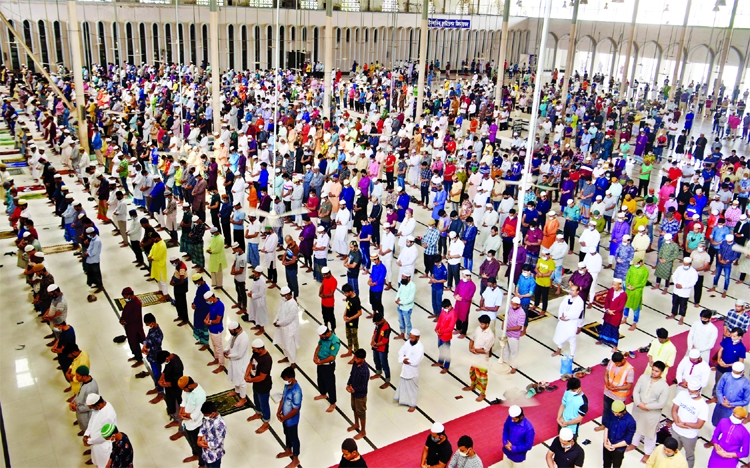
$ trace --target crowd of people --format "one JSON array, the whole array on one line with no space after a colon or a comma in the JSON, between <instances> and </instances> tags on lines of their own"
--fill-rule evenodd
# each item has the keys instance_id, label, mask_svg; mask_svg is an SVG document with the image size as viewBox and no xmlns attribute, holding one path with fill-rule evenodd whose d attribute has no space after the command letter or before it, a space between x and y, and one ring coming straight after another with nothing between
<instances>
[{"instance_id":1,"label":"crowd of people","mask_svg":"<svg viewBox=\"0 0 750 468\"><path fill-rule=\"evenodd\" d=\"M85 92L86 122L77 122L47 82L27 69L16 75L3 69L3 117L36 181L41 182L66 238L79 258L94 302L102 289L100 228L109 223L164 301L173 303L179 325L190 324L199 349L212 351L214 373L228 372L239 407L252 404L261 434L270 428L271 360L262 337L270 335L282 351L284 390L276 415L286 437L279 458L291 457L289 468L299 465L299 425L302 391L295 379L300 338L300 269L318 282L322 319L313 360L317 370L317 400L327 400L329 413L337 410L336 360L342 345L351 370L345 389L350 395L354 437L343 442L341 466L366 466L355 442L366 437L368 381L382 380L381 389L391 388L390 340L404 340L397 353L401 366L394 399L411 413L417 409L424 338L437 341L440 373L450 372L452 344L465 340L471 362L468 391L485 400L492 352L500 338L502 359L513 373L529 320L550 312L550 291L561 297L552 350L573 357L587 310L603 311L598 343L612 348L604 383L604 466L620 467L625 453L644 442L644 462L653 467L693 467L696 441L710 410L701 395L715 359L715 377L711 466L733 466L749 452L750 436L746 428L750 383L744 375L742 336L750 323L742 299L726 317L721 335L704 309L691 329L689 351L680 361L665 329L660 328L648 351L650 367L637 379L627 351L618 348L622 323L637 330L646 285L672 296L671 319L685 320L691 296L699 309L706 275L725 298L735 272L741 285L750 271L750 256L733 248L747 245L750 174L745 156L724 149L720 132L693 140L694 105L689 87L651 99L623 100L577 75L564 108L557 73L543 87L540 109L532 109L532 68L501 88L501 106L494 106L495 91L488 64L473 64L471 74L429 83L422 115L416 116L416 78L412 64L392 71L374 63L334 77L334 111L329 119L322 108L323 81L310 70L222 72L220 110L211 107L209 66L93 66L82 91L74 89L64 69L53 78L69 100ZM69 386L69 403L96 466L130 466L134 454L127 435L118 431L116 413L93 378L89 355L77 346L63 295L47 268L27 202L0 165L9 222L17 234L18 263L34 293L34 308L53 329L48 338ZM162 348L163 334L153 314L144 314L132 287L124 287L122 320L134 367L147 366L137 377L154 379L153 405L164 401L175 441L185 436L192 454L184 461L219 467L227 426L202 387L186 373L180 357ZM582 466L585 453L576 436L589 405L578 377L569 375L556 420L561 428L547 455L548 466ZM460 438L454 452L441 423L432 427L422 455L421 466L482 467L469 434ZM505 459L521 464L533 446L534 430L520 406L512 406L502 434ZM672 407L672 434L656 449L658 418L668 399L667 371L677 363L679 390ZM434 334L411 327L418 284L430 288ZM88 215L62 175L66 172L95 200L97 216ZM224 287L224 271L231 275L238 300L229 309L213 291ZM540 116L527 154L527 140L517 130L529 110ZM360 347L359 320L367 318L376 326L368 345ZM273 320L267 307L267 294L277 288L283 300ZM599 273L613 269L612 287L600 288ZM340 286L331 269L336 264L346 269L346 283ZM86 125L89 140L82 146L74 126ZM418 227L415 209L430 215L426 228ZM565 258L578 253L577 269L565 270ZM704 105L721 113L725 98ZM345 309L336 311L338 291L345 296ZM369 306L366 310L359 291L365 282ZM648 266L645 254L656 251L656 263ZM631 395L636 404L630 413L623 404ZM718 356L708 355L718 340L722 344ZM189 312L190 282L196 288ZM231 338L225 350L224 327ZM493 326L499 315L508 323Z\"/></svg>"}]
</instances>

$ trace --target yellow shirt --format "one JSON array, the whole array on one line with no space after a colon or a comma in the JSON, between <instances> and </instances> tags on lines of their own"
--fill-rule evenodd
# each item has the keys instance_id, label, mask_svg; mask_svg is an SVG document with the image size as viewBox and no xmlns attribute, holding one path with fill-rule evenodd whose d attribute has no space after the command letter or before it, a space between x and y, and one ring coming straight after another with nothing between
<instances>
[{"instance_id":1,"label":"yellow shirt","mask_svg":"<svg viewBox=\"0 0 750 468\"><path fill-rule=\"evenodd\" d=\"M81 366L87 366L90 370L90 359L88 353L85 351L81 350L80 354L74 359L69 368L72 370L73 377L70 383L73 395L76 395L79 391L82 383L78 381L75 373L76 369Z\"/></svg>"},{"instance_id":2,"label":"yellow shirt","mask_svg":"<svg viewBox=\"0 0 750 468\"><path fill-rule=\"evenodd\" d=\"M667 368L662 375L662 379L666 379L668 369L674 366L676 355L676 346L670 341L663 343L659 342L658 337L652 340L648 354L649 357L651 357L653 362L660 361L664 363ZM650 375L651 369L649 365L646 370Z\"/></svg>"},{"instance_id":3,"label":"yellow shirt","mask_svg":"<svg viewBox=\"0 0 750 468\"><path fill-rule=\"evenodd\" d=\"M547 260L540 258L538 261L536 266L539 273L546 274L554 271L556 267L554 262L551 258ZM551 276L541 277L537 276L536 281L537 285L543 287L551 287Z\"/></svg>"},{"instance_id":4,"label":"yellow shirt","mask_svg":"<svg viewBox=\"0 0 750 468\"><path fill-rule=\"evenodd\" d=\"M684 454L678 450L673 457L667 457L662 447L657 447L650 456L646 464L647 468L689 468Z\"/></svg>"}]
</instances>

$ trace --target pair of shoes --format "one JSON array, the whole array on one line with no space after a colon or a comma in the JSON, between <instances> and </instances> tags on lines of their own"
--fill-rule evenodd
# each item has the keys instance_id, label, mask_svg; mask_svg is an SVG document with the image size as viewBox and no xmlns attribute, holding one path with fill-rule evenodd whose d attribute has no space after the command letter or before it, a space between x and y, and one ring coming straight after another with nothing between
<instances>
[{"instance_id":1,"label":"pair of shoes","mask_svg":"<svg viewBox=\"0 0 750 468\"><path fill-rule=\"evenodd\" d=\"M573 376L570 374L563 374L561 377L561 381L566 381L570 380Z\"/></svg>"},{"instance_id":2,"label":"pair of shoes","mask_svg":"<svg viewBox=\"0 0 750 468\"><path fill-rule=\"evenodd\" d=\"M601 361L601 365L606 367L608 364L610 360L609 358L606 358Z\"/></svg>"},{"instance_id":3,"label":"pair of shoes","mask_svg":"<svg viewBox=\"0 0 750 468\"><path fill-rule=\"evenodd\" d=\"M585 369L578 372L576 372L573 374L575 377L580 379L588 375L592 372L592 369L589 367Z\"/></svg>"}]
</instances>

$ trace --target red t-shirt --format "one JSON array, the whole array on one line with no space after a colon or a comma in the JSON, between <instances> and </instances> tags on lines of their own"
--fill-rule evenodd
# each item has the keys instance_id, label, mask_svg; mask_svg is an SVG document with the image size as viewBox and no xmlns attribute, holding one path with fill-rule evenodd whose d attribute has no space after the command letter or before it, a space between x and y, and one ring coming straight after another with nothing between
<instances>
[{"instance_id":1,"label":"red t-shirt","mask_svg":"<svg viewBox=\"0 0 750 468\"><path fill-rule=\"evenodd\" d=\"M337 286L337 280L332 276L328 277L324 277L322 283L322 291L323 295L331 295L335 293ZM335 301L335 297L325 297L321 299L321 305L325 307L334 307Z\"/></svg>"}]
</instances>

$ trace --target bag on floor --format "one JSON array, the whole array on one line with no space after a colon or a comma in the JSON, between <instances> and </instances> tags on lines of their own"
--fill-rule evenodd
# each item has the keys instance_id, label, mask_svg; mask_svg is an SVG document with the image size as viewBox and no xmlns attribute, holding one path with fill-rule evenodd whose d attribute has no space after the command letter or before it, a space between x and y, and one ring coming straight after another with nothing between
<instances>
[{"instance_id":1,"label":"bag on floor","mask_svg":"<svg viewBox=\"0 0 750 468\"><path fill-rule=\"evenodd\" d=\"M568 374L572 374L573 364L573 357L568 355L562 355L561 365L560 370L560 374L563 375Z\"/></svg>"}]
</instances>

